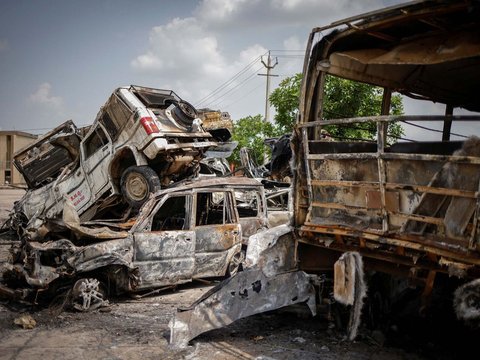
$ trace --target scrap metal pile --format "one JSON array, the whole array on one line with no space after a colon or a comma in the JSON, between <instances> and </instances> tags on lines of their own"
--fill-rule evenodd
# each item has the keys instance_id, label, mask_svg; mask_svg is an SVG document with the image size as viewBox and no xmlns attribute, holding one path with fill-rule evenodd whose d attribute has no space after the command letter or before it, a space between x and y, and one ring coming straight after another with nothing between
<instances>
[{"instance_id":1,"label":"scrap metal pile","mask_svg":"<svg viewBox=\"0 0 480 360\"><path fill-rule=\"evenodd\" d=\"M12 247L12 262L6 264L0 286L0 294L13 299L37 303L67 292L76 309L87 310L104 305L108 295L174 286L197 278L222 277L234 273L241 264L249 236L268 226L266 203L263 187L258 181L249 178L199 176L202 161L216 158L225 159L237 145L230 141L231 120L223 117L219 124L209 120L209 131L205 130L195 109L172 91L133 86L117 88L102 108L91 126L79 129L72 121L65 122L14 155L14 164L27 181L28 191L14 206L7 224L9 231L15 233L20 241Z\"/></svg>"}]
</instances>

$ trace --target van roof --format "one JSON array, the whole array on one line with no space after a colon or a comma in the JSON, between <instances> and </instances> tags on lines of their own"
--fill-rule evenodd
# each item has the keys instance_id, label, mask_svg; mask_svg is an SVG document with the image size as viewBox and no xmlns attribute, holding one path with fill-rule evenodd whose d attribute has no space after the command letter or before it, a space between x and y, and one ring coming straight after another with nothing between
<instances>
[{"instance_id":1,"label":"van roof","mask_svg":"<svg viewBox=\"0 0 480 360\"><path fill-rule=\"evenodd\" d=\"M411 97L429 100L467 109L473 111L480 111L480 97L478 97L478 85L480 81L480 2L467 0L462 2L454 1L431 1L413 2L376 11L338 21L327 26L312 29L308 46L304 71L312 72L316 69L341 77L387 88ZM326 36L321 33L330 30ZM320 40L314 45L319 36Z\"/></svg>"}]
</instances>

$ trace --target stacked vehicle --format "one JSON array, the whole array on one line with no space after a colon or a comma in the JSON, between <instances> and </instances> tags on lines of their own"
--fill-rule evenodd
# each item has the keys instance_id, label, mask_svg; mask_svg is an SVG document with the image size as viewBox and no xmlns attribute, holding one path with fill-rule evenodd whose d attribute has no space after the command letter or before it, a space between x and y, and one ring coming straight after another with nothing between
<instances>
[{"instance_id":1,"label":"stacked vehicle","mask_svg":"<svg viewBox=\"0 0 480 360\"><path fill-rule=\"evenodd\" d=\"M225 137L214 137L204 129L195 109L172 91L133 86L117 88L102 108L91 126L79 130L71 120L66 122L15 154L14 163L25 178L29 188L24 197L14 205L9 224L22 241L12 249L13 260L4 273L0 293L11 298L37 301L41 293L49 298L60 290L73 286L77 307L83 310L102 305L105 293L102 284L109 284L108 290L115 293L130 292L179 284L196 278L220 277L234 273L240 265L249 235L268 226L265 198L262 185L251 179L222 178L197 179L200 163L210 149L220 154Z\"/></svg>"}]
</instances>

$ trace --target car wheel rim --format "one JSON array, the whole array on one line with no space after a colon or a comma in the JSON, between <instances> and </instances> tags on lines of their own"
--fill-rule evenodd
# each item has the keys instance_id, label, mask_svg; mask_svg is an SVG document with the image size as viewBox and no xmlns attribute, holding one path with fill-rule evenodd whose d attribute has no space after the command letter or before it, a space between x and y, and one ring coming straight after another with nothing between
<instances>
[{"instance_id":1,"label":"car wheel rim","mask_svg":"<svg viewBox=\"0 0 480 360\"><path fill-rule=\"evenodd\" d=\"M146 196L148 192L148 184L146 180L143 176L136 174L129 174L126 183L126 189L129 197L136 201L143 200Z\"/></svg>"}]
</instances>

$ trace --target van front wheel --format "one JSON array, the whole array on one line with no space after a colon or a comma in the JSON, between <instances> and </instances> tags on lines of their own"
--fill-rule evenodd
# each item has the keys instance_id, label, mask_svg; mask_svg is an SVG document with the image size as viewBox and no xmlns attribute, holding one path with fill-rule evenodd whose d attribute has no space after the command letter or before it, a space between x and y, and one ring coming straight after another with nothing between
<instances>
[{"instance_id":1,"label":"van front wheel","mask_svg":"<svg viewBox=\"0 0 480 360\"><path fill-rule=\"evenodd\" d=\"M121 178L121 191L124 198L132 208L137 209L141 207L149 197L150 193L153 193L161 189L160 179L153 169L147 166L131 166L124 171Z\"/></svg>"}]
</instances>

